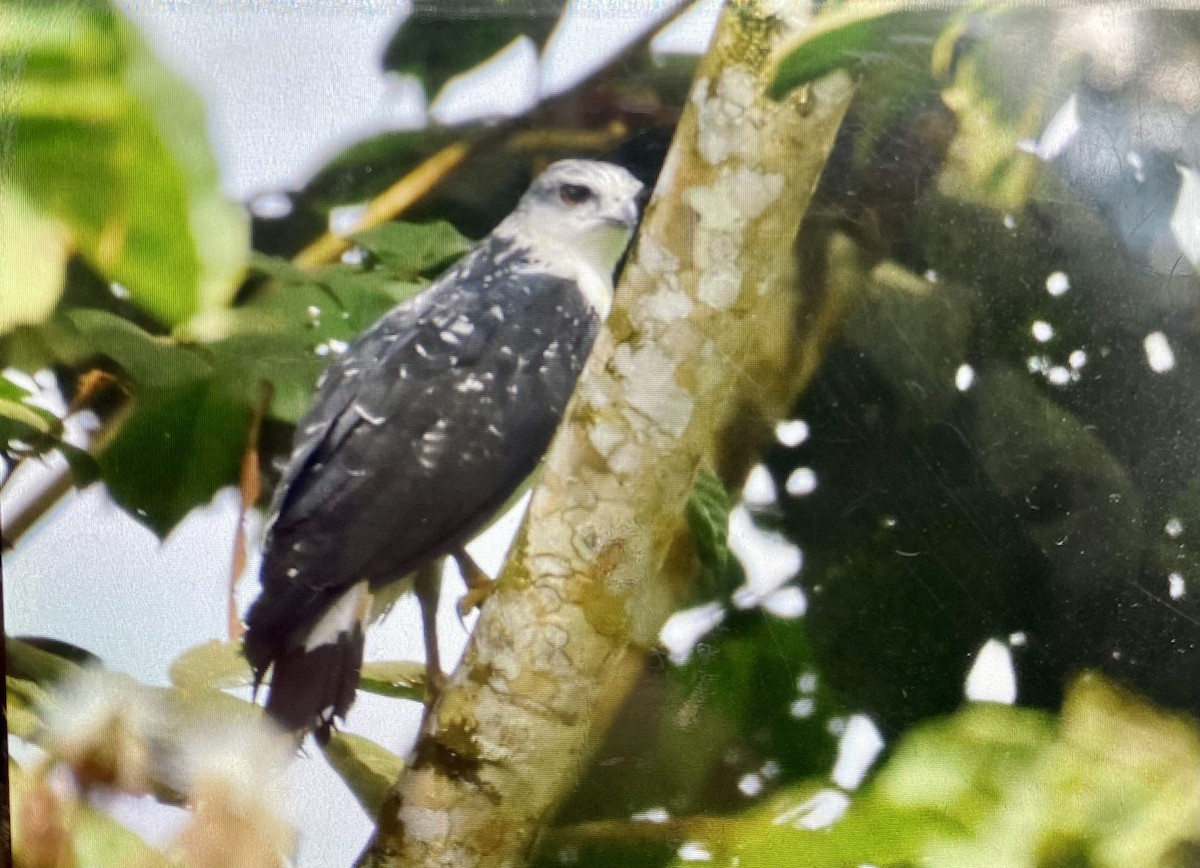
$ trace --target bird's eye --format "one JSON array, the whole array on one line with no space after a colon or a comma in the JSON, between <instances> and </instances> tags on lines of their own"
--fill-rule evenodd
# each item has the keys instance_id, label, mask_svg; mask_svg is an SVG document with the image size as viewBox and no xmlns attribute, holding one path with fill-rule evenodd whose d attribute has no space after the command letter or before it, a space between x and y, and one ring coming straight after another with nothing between
<instances>
[{"instance_id":1,"label":"bird's eye","mask_svg":"<svg viewBox=\"0 0 1200 868\"><path fill-rule=\"evenodd\" d=\"M577 184L563 184L560 189L560 197L564 203L572 206L579 205L592 199L594 195L593 191L588 186Z\"/></svg>"}]
</instances>

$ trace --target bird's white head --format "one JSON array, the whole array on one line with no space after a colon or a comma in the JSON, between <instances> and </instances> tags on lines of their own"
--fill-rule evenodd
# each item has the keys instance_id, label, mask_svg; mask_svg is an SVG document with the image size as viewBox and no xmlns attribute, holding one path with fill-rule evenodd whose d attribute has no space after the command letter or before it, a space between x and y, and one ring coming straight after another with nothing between
<instances>
[{"instance_id":1,"label":"bird's white head","mask_svg":"<svg viewBox=\"0 0 1200 868\"><path fill-rule=\"evenodd\" d=\"M582 160L563 160L554 163L541 173L521 199L514 211L496 230L499 235L522 236L535 241L539 247L551 246L561 249L563 253L576 257L609 280L616 265L629 243L638 219L637 199L643 185L625 169L605 162Z\"/></svg>"}]
</instances>

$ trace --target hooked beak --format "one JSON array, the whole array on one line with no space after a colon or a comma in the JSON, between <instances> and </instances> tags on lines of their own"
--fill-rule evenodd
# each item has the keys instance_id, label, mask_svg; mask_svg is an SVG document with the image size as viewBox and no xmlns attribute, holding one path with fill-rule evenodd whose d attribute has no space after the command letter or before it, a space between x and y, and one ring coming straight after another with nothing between
<instances>
[{"instance_id":1,"label":"hooked beak","mask_svg":"<svg viewBox=\"0 0 1200 868\"><path fill-rule=\"evenodd\" d=\"M639 212L637 201L633 199L627 199L612 211L604 215L604 220L611 225L629 230L633 229L638 224Z\"/></svg>"}]
</instances>

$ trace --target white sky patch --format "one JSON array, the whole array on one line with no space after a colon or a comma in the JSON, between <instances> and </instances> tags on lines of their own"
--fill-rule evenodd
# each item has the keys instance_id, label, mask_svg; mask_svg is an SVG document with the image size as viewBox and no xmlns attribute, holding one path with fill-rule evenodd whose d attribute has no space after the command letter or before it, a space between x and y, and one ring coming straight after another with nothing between
<instances>
[{"instance_id":1,"label":"white sky patch","mask_svg":"<svg viewBox=\"0 0 1200 868\"><path fill-rule=\"evenodd\" d=\"M1195 169L1183 166L1177 166L1181 179L1179 194L1169 224L1173 236L1180 249L1194 267L1200 267L1200 176Z\"/></svg>"},{"instance_id":2,"label":"white sky patch","mask_svg":"<svg viewBox=\"0 0 1200 868\"><path fill-rule=\"evenodd\" d=\"M803 616L807 609L807 599L802 589L794 585L787 585L768 595L762 603L762 609L774 616L785 619L793 619Z\"/></svg>"},{"instance_id":3,"label":"white sky patch","mask_svg":"<svg viewBox=\"0 0 1200 868\"><path fill-rule=\"evenodd\" d=\"M677 665L686 663L698 642L725 619L725 610L723 604L713 602L696 607L678 611L671 615L660 631L659 641L666 650L671 661Z\"/></svg>"},{"instance_id":4,"label":"white sky patch","mask_svg":"<svg viewBox=\"0 0 1200 868\"><path fill-rule=\"evenodd\" d=\"M1168 595L1173 600L1179 600L1185 595L1186 591L1185 581L1181 573L1173 572L1168 575Z\"/></svg>"},{"instance_id":5,"label":"white sky patch","mask_svg":"<svg viewBox=\"0 0 1200 868\"><path fill-rule=\"evenodd\" d=\"M818 483L817 475L813 469L808 467L797 467L790 473L785 483L785 489L790 496L797 497L806 496L816 490Z\"/></svg>"},{"instance_id":6,"label":"white sky patch","mask_svg":"<svg viewBox=\"0 0 1200 868\"><path fill-rule=\"evenodd\" d=\"M957 368L954 379L956 390L963 392L969 390L973 384L975 379L975 371L971 365L964 363Z\"/></svg>"},{"instance_id":7,"label":"white sky patch","mask_svg":"<svg viewBox=\"0 0 1200 868\"><path fill-rule=\"evenodd\" d=\"M1081 126L1076 95L1072 94L1049 121L1038 141L1024 140L1018 143L1018 148L1024 152L1033 154L1043 161L1050 161L1061 155L1080 130Z\"/></svg>"},{"instance_id":8,"label":"white sky patch","mask_svg":"<svg viewBox=\"0 0 1200 868\"><path fill-rule=\"evenodd\" d=\"M292 213L293 205L291 197L284 193L272 192L255 196L249 203L249 208L254 216L266 220L282 219Z\"/></svg>"},{"instance_id":9,"label":"white sky patch","mask_svg":"<svg viewBox=\"0 0 1200 868\"><path fill-rule=\"evenodd\" d=\"M1174 539L1182 535L1184 528L1181 520L1176 517L1169 518L1164 527L1164 531L1168 537Z\"/></svg>"},{"instance_id":10,"label":"white sky patch","mask_svg":"<svg viewBox=\"0 0 1200 868\"><path fill-rule=\"evenodd\" d=\"M819 791L806 801L776 816L772 821L773 825L790 825L796 828L810 830L817 830L829 827L843 816L850 805L850 798L846 793L830 788L826 788Z\"/></svg>"},{"instance_id":11,"label":"white sky patch","mask_svg":"<svg viewBox=\"0 0 1200 868\"><path fill-rule=\"evenodd\" d=\"M1026 633L1022 631L1019 631L1009 634L1008 641L1011 647L1023 647L1027 642L1028 638Z\"/></svg>"},{"instance_id":12,"label":"white sky patch","mask_svg":"<svg viewBox=\"0 0 1200 868\"><path fill-rule=\"evenodd\" d=\"M1160 331L1155 331L1146 336L1143 343L1148 365L1155 373L1164 373L1173 369L1176 361L1174 352L1166 336Z\"/></svg>"},{"instance_id":13,"label":"white sky patch","mask_svg":"<svg viewBox=\"0 0 1200 868\"><path fill-rule=\"evenodd\" d=\"M452 125L474 119L515 116L529 109L537 99L539 74L538 51L529 37L518 36L488 62L450 79L429 108L430 117L441 124Z\"/></svg>"},{"instance_id":14,"label":"white sky patch","mask_svg":"<svg viewBox=\"0 0 1200 868\"><path fill-rule=\"evenodd\" d=\"M1076 349L1069 354L1068 359L1068 363L1072 369L1077 371L1083 367L1088 361L1088 357L1085 351L1081 349Z\"/></svg>"},{"instance_id":15,"label":"white sky patch","mask_svg":"<svg viewBox=\"0 0 1200 868\"><path fill-rule=\"evenodd\" d=\"M711 853L703 843L694 841L682 844L678 851L678 856L681 861L690 862L705 862L710 861L714 858Z\"/></svg>"},{"instance_id":16,"label":"white sky patch","mask_svg":"<svg viewBox=\"0 0 1200 868\"><path fill-rule=\"evenodd\" d=\"M873 721L867 715L855 714L849 718L846 728L839 741L837 758L831 773L832 781L845 790L854 790L861 784L871 766L885 745L885 741Z\"/></svg>"},{"instance_id":17,"label":"white sky patch","mask_svg":"<svg viewBox=\"0 0 1200 868\"><path fill-rule=\"evenodd\" d=\"M777 500L777 494L774 481L768 469L764 465L758 464L750 472L743 487L742 498L745 503L753 507L765 507L775 504Z\"/></svg>"},{"instance_id":18,"label":"white sky patch","mask_svg":"<svg viewBox=\"0 0 1200 868\"><path fill-rule=\"evenodd\" d=\"M1014 229L1016 225L1015 217L1011 214L1005 214L1001 221L1004 227L1010 230Z\"/></svg>"},{"instance_id":19,"label":"white sky patch","mask_svg":"<svg viewBox=\"0 0 1200 868\"><path fill-rule=\"evenodd\" d=\"M1051 296L1058 297L1068 292L1071 286L1069 277L1063 271L1056 271L1048 275L1045 282L1045 286L1046 290Z\"/></svg>"},{"instance_id":20,"label":"white sky patch","mask_svg":"<svg viewBox=\"0 0 1200 868\"><path fill-rule=\"evenodd\" d=\"M663 824L668 822L672 818L670 813L665 807L655 807L631 815L631 820L638 822L646 822L658 824Z\"/></svg>"},{"instance_id":21,"label":"white sky patch","mask_svg":"<svg viewBox=\"0 0 1200 868\"><path fill-rule=\"evenodd\" d=\"M787 420L777 423L775 430L775 436L782 445L789 448L794 448L800 445L808 439L810 432L808 424L802 420Z\"/></svg>"},{"instance_id":22,"label":"white sky patch","mask_svg":"<svg viewBox=\"0 0 1200 868\"><path fill-rule=\"evenodd\" d=\"M1017 684L1010 651L1006 645L994 639L989 639L981 648L965 682L965 696L970 701L1014 704L1017 694Z\"/></svg>"},{"instance_id":23,"label":"white sky patch","mask_svg":"<svg viewBox=\"0 0 1200 868\"><path fill-rule=\"evenodd\" d=\"M1055 336L1055 331L1051 324L1043 320L1035 320L1031 325L1031 333L1035 340L1042 343L1050 341Z\"/></svg>"},{"instance_id":24,"label":"white sky patch","mask_svg":"<svg viewBox=\"0 0 1200 868\"><path fill-rule=\"evenodd\" d=\"M746 573L746 583L734 592L733 601L738 608L751 609L798 574L802 564L802 554L799 548L779 534L762 530L755 525L748 510L740 504L730 512L728 542L731 551L738 559Z\"/></svg>"}]
</instances>

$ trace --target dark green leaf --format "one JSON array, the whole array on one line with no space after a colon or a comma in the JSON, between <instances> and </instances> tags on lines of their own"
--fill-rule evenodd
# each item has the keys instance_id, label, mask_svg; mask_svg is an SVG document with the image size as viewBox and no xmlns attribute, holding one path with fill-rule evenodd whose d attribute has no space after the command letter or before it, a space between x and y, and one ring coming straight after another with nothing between
<instances>
[{"instance_id":1,"label":"dark green leaf","mask_svg":"<svg viewBox=\"0 0 1200 868\"><path fill-rule=\"evenodd\" d=\"M134 389L138 390L180 387L203 379L212 373L212 366L192 349L181 346L170 338L156 337L130 322L110 313L97 310L78 309L70 311L65 315L66 319L78 329L85 344L92 352L115 362L131 381Z\"/></svg>"},{"instance_id":2,"label":"dark green leaf","mask_svg":"<svg viewBox=\"0 0 1200 868\"><path fill-rule=\"evenodd\" d=\"M327 210L338 205L369 200L379 194L421 162L451 143L463 137L463 130L431 127L424 129L382 133L351 145L318 171L304 188L304 195L317 209Z\"/></svg>"},{"instance_id":3,"label":"dark green leaf","mask_svg":"<svg viewBox=\"0 0 1200 868\"><path fill-rule=\"evenodd\" d=\"M219 379L210 377L174 389L148 391L138 397L137 411L99 460L101 474L114 500L162 537L166 535L192 508L208 503L219 489L236 481L252 415L249 408L233 398Z\"/></svg>"},{"instance_id":4,"label":"dark green leaf","mask_svg":"<svg viewBox=\"0 0 1200 868\"><path fill-rule=\"evenodd\" d=\"M450 224L444 221L426 224L414 224L390 222L355 235L354 240L380 260L381 267L390 275L409 280L434 273L458 258L470 248L470 241L463 236Z\"/></svg>"},{"instance_id":5,"label":"dark green leaf","mask_svg":"<svg viewBox=\"0 0 1200 868\"><path fill-rule=\"evenodd\" d=\"M782 46L778 53L770 94L777 100L801 85L813 81L835 70L850 67L873 56L885 58L890 56L890 43L900 43L916 34L926 35L942 26L947 16L957 13L959 7L949 6L940 14L923 11L913 11L913 4L904 0L887 0L874 3L847 3L826 9L790 43Z\"/></svg>"},{"instance_id":6,"label":"dark green leaf","mask_svg":"<svg viewBox=\"0 0 1200 868\"><path fill-rule=\"evenodd\" d=\"M404 22L385 50L384 68L419 78L431 100L449 79L482 63L520 36L527 36L540 48L554 28L564 5L560 0L416 0L412 14Z\"/></svg>"},{"instance_id":7,"label":"dark green leaf","mask_svg":"<svg viewBox=\"0 0 1200 868\"><path fill-rule=\"evenodd\" d=\"M203 107L187 87L154 59L134 29L106 4L48 0L38 3L9 1L0 11L0 78L11 84L0 107L0 122L7 130L5 172L34 210L68 228L75 246L107 279L122 284L132 299L164 323L177 323L199 310L225 305L235 292L248 250L248 223L244 212L224 199L219 190L217 168L206 143ZM26 229L4 225L5 238L19 237Z\"/></svg>"},{"instance_id":8,"label":"dark green leaf","mask_svg":"<svg viewBox=\"0 0 1200 868\"><path fill-rule=\"evenodd\" d=\"M32 682L44 687L54 684L78 673L80 667L69 659L19 639L5 637L6 674L14 677Z\"/></svg>"},{"instance_id":9,"label":"dark green leaf","mask_svg":"<svg viewBox=\"0 0 1200 868\"><path fill-rule=\"evenodd\" d=\"M376 817L390 788L399 778L404 768L403 760L377 744L365 738L344 731L333 731L329 742L321 747L328 762L341 777L370 818Z\"/></svg>"},{"instance_id":10,"label":"dark green leaf","mask_svg":"<svg viewBox=\"0 0 1200 868\"><path fill-rule=\"evenodd\" d=\"M686 514L696 553L702 572L696 595L705 598L712 598L724 591L728 591L740 581L741 575L740 565L731 556L728 546L729 515L736 501L729 493L720 479L707 469L702 469L697 473L686 507Z\"/></svg>"}]
</instances>

